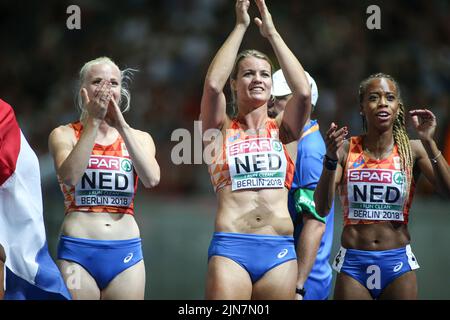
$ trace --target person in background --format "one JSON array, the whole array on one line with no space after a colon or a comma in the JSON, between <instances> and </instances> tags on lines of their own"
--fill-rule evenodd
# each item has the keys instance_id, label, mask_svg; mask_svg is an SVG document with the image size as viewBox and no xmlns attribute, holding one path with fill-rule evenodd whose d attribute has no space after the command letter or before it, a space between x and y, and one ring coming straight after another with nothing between
<instances>
[{"instance_id":1,"label":"person in background","mask_svg":"<svg viewBox=\"0 0 450 320\"><path fill-rule=\"evenodd\" d=\"M315 211L314 192L323 169L323 160L326 149L324 141L319 130L318 120L312 120L309 116L297 145L297 156L294 177L288 200L288 206L294 225L294 241L297 253L298 273L296 285L298 290L297 299L312 300L324 300L329 298L332 284L332 270L329 261L333 238L334 216L334 205L325 219ZM281 70L277 70L273 75L273 83L272 90L273 100L269 108L269 116L275 117L284 110L286 104L292 96L292 92ZM305 71L311 90L311 98L312 112L316 109L318 97L318 89L316 83L309 73Z\"/></svg>"}]
</instances>

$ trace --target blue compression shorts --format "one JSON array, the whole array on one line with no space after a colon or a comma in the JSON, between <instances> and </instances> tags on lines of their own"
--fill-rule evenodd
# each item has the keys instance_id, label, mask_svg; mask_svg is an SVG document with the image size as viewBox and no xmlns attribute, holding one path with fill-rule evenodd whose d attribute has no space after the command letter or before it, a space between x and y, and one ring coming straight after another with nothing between
<instances>
[{"instance_id":1,"label":"blue compression shorts","mask_svg":"<svg viewBox=\"0 0 450 320\"><path fill-rule=\"evenodd\" d=\"M418 263L409 245L405 247L396 249L380 251L370 251L351 249L346 249L341 247L333 262L332 266L335 271L345 273L359 282L370 291L372 298L377 299L385 288L397 278L405 273L419 268Z\"/></svg>"},{"instance_id":2,"label":"blue compression shorts","mask_svg":"<svg viewBox=\"0 0 450 320\"><path fill-rule=\"evenodd\" d=\"M143 259L141 240L140 238L136 238L124 240L98 240L61 236L58 246L57 255L58 259L72 261L82 266L95 280L100 290L106 288L110 281L123 271L134 265Z\"/></svg>"},{"instance_id":3,"label":"blue compression shorts","mask_svg":"<svg viewBox=\"0 0 450 320\"><path fill-rule=\"evenodd\" d=\"M296 259L296 254L294 246L294 241L292 236L263 235L233 233L215 232L211 241L208 252L208 260L214 255L226 257L236 262L249 273L252 283L254 283L264 276L264 274L273 268L287 261Z\"/></svg>"}]
</instances>

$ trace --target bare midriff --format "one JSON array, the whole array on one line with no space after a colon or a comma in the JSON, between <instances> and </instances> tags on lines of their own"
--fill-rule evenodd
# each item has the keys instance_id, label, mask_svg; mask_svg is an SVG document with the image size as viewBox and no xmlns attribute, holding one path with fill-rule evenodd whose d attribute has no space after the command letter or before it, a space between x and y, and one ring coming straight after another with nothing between
<instances>
[{"instance_id":1,"label":"bare midriff","mask_svg":"<svg viewBox=\"0 0 450 320\"><path fill-rule=\"evenodd\" d=\"M293 226L287 206L288 196L288 191L286 188L274 189L231 191L231 186L225 186L217 192L218 202L218 209L216 218L215 231L220 232L236 233L270 235L293 235Z\"/></svg>"}]
</instances>

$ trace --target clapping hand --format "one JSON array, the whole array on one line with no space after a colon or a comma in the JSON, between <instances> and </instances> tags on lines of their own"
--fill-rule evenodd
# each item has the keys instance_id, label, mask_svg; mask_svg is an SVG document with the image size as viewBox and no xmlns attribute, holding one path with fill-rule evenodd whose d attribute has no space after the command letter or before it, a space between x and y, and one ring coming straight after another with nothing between
<instances>
[{"instance_id":1,"label":"clapping hand","mask_svg":"<svg viewBox=\"0 0 450 320\"><path fill-rule=\"evenodd\" d=\"M261 35L266 38L267 38L277 32L276 31L276 30L272 20L272 17L265 3L265 0L255 0L257 6L261 16L261 18L255 18L254 20L257 26L259 27Z\"/></svg>"},{"instance_id":2,"label":"clapping hand","mask_svg":"<svg viewBox=\"0 0 450 320\"><path fill-rule=\"evenodd\" d=\"M87 112L89 116L97 120L103 120L107 112L108 106L112 96L111 87L111 83L103 79L96 88L92 99L89 98L87 89L83 87L80 91L81 99L82 99L83 109Z\"/></svg>"},{"instance_id":3,"label":"clapping hand","mask_svg":"<svg viewBox=\"0 0 450 320\"><path fill-rule=\"evenodd\" d=\"M411 115L413 125L415 129L418 134L420 140L429 140L433 139L435 132L437 124L436 118L434 114L430 110L426 109L417 109L409 111L410 117Z\"/></svg>"},{"instance_id":4,"label":"clapping hand","mask_svg":"<svg viewBox=\"0 0 450 320\"><path fill-rule=\"evenodd\" d=\"M349 133L346 126L339 129L337 125L333 122L330 126L329 130L325 133L326 151L326 155L331 159L337 160L338 158L339 149L341 148L344 143L346 135Z\"/></svg>"},{"instance_id":5,"label":"clapping hand","mask_svg":"<svg viewBox=\"0 0 450 320\"><path fill-rule=\"evenodd\" d=\"M250 17L248 13L248 11L250 4L250 0L237 0L235 8L236 8L236 24L238 25L242 25L247 28L249 26L250 22Z\"/></svg>"}]
</instances>

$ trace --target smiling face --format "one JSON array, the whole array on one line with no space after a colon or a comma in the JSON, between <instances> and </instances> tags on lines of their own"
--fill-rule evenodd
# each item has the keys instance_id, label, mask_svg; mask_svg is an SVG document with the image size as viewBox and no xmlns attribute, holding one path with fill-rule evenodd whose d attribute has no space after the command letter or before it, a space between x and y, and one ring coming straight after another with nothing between
<instances>
[{"instance_id":1,"label":"smiling face","mask_svg":"<svg viewBox=\"0 0 450 320\"><path fill-rule=\"evenodd\" d=\"M236 92L236 94L238 105L248 105L258 107L266 103L270 99L272 83L271 72L271 67L268 61L256 57L250 56L243 59L239 63L236 78L231 80L231 84L232 90Z\"/></svg>"},{"instance_id":2,"label":"smiling face","mask_svg":"<svg viewBox=\"0 0 450 320\"><path fill-rule=\"evenodd\" d=\"M108 81L111 85L111 90L115 101L119 103L120 98L121 82L121 76L120 71L118 67L112 63L106 62L99 62L101 63L96 63L88 67L84 76L82 80L81 87L86 89L90 100L94 99L95 90L101 85L102 81Z\"/></svg>"},{"instance_id":3,"label":"smiling face","mask_svg":"<svg viewBox=\"0 0 450 320\"><path fill-rule=\"evenodd\" d=\"M394 122L398 115L400 99L398 89L395 83L389 79L381 77L383 78L372 78L367 84L361 102L361 111L367 122L368 131L375 129L378 131L383 131L394 128L393 127Z\"/></svg>"},{"instance_id":4,"label":"smiling face","mask_svg":"<svg viewBox=\"0 0 450 320\"><path fill-rule=\"evenodd\" d=\"M118 103L121 95L121 75L120 71L117 66L111 63L103 62L102 63L94 64L89 67L83 80L82 85L87 90L89 99L93 100L95 91L100 85L102 81L108 81L111 85L111 89L114 99Z\"/></svg>"}]
</instances>

